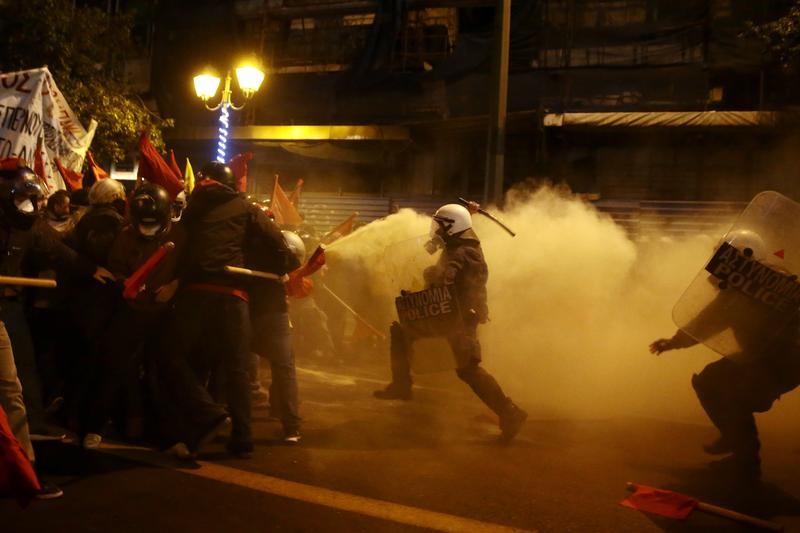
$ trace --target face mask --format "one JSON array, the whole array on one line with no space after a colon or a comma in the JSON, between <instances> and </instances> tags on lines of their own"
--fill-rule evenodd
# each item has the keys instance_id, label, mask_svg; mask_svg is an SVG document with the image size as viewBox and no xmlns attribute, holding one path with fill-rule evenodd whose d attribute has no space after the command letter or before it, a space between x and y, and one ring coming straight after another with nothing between
<instances>
[{"instance_id":1,"label":"face mask","mask_svg":"<svg viewBox=\"0 0 800 533\"><path fill-rule=\"evenodd\" d=\"M21 201L15 201L15 204L18 210L23 213L32 213L35 211L35 207L31 199L27 198Z\"/></svg>"},{"instance_id":2,"label":"face mask","mask_svg":"<svg viewBox=\"0 0 800 533\"><path fill-rule=\"evenodd\" d=\"M441 248L443 248L445 243L442 238L438 235L433 237L433 238L426 242L424 246L426 251L431 255Z\"/></svg>"},{"instance_id":3,"label":"face mask","mask_svg":"<svg viewBox=\"0 0 800 533\"><path fill-rule=\"evenodd\" d=\"M138 227L140 234L144 236L150 237L154 236L160 231L161 227L159 224L149 225L139 224Z\"/></svg>"}]
</instances>

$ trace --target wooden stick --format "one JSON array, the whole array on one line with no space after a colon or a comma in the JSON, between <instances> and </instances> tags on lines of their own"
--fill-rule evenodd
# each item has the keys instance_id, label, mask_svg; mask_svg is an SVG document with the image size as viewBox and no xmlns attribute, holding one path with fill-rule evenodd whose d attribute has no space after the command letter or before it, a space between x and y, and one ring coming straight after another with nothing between
<instances>
[{"instance_id":1,"label":"wooden stick","mask_svg":"<svg viewBox=\"0 0 800 533\"><path fill-rule=\"evenodd\" d=\"M225 271L231 273L275 281L284 282L287 276L281 276L271 273L227 265L225 267Z\"/></svg>"},{"instance_id":2,"label":"wooden stick","mask_svg":"<svg viewBox=\"0 0 800 533\"><path fill-rule=\"evenodd\" d=\"M383 340L386 340L386 335L371 324L329 288L323 283L321 285L323 289L339 303L360 322Z\"/></svg>"},{"instance_id":3,"label":"wooden stick","mask_svg":"<svg viewBox=\"0 0 800 533\"><path fill-rule=\"evenodd\" d=\"M12 285L33 287L46 288L57 288L57 280L51 279L6 276L0 276L0 285Z\"/></svg>"},{"instance_id":4,"label":"wooden stick","mask_svg":"<svg viewBox=\"0 0 800 533\"><path fill-rule=\"evenodd\" d=\"M698 501L696 509L701 511L730 519L738 522L747 524L764 529L772 531L784 531L784 526L780 524L744 514L725 508L703 502ZM637 484L629 482L626 485L627 490L631 492L635 492Z\"/></svg>"}]
</instances>

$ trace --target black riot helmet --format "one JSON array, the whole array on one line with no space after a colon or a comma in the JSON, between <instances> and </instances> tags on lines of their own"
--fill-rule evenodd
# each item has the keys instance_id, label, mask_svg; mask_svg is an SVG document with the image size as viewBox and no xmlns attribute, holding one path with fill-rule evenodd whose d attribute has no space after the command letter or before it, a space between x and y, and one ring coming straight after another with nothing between
<instances>
[{"instance_id":1,"label":"black riot helmet","mask_svg":"<svg viewBox=\"0 0 800 533\"><path fill-rule=\"evenodd\" d=\"M144 238L149 239L155 238L168 230L170 226L172 210L172 201L166 190L162 187L152 183L146 182L136 187L130 201L130 218L136 232Z\"/></svg>"},{"instance_id":2,"label":"black riot helmet","mask_svg":"<svg viewBox=\"0 0 800 533\"><path fill-rule=\"evenodd\" d=\"M0 207L3 217L12 225L21 229L28 229L32 227L38 215L38 205L44 194L39 184L38 177L32 169L26 166L21 166L17 168L0 170Z\"/></svg>"},{"instance_id":3,"label":"black riot helmet","mask_svg":"<svg viewBox=\"0 0 800 533\"><path fill-rule=\"evenodd\" d=\"M236 179L230 167L224 163L216 161L212 161L205 164L198 173L201 179L210 179L218 182L236 191Z\"/></svg>"}]
</instances>

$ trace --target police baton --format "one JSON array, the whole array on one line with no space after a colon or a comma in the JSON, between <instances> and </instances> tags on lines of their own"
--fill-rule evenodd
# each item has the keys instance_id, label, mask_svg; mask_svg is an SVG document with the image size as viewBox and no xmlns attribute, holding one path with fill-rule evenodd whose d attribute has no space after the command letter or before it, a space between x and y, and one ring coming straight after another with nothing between
<instances>
[{"instance_id":1,"label":"police baton","mask_svg":"<svg viewBox=\"0 0 800 533\"><path fill-rule=\"evenodd\" d=\"M497 224L507 232L513 237L515 237L516 233L495 216L483 209L479 207L477 210L477 212L488 218ZM471 202L459 196L458 201L465 206L468 206Z\"/></svg>"}]
</instances>

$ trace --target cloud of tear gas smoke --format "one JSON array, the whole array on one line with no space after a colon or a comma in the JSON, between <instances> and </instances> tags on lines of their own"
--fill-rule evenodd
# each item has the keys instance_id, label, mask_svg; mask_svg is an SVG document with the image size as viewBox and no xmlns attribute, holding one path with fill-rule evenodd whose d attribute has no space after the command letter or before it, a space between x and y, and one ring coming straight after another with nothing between
<instances>
[{"instance_id":1,"label":"cloud of tear gas smoke","mask_svg":"<svg viewBox=\"0 0 800 533\"><path fill-rule=\"evenodd\" d=\"M484 366L493 373L509 395L536 416L571 417L644 416L690 421L706 421L690 384L691 375L719 356L703 346L653 356L648 350L649 343L658 338L671 336L676 329L671 319L672 307L711 253L720 235L676 239L664 236L634 242L613 220L579 199L545 187L534 192L511 192L502 219L518 233L514 239L484 217L474 215L475 230L482 242L490 273L488 293L491 322L480 328ZM331 246L332 270L338 264L359 265L360 278L349 290L353 298L366 287L372 301L384 305L374 316L382 316L382 327L393 319L393 299L401 289L421 289L421 269L435 261L422 249L431 219L406 209L397 214L366 226Z\"/></svg>"}]
</instances>

